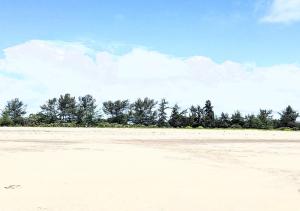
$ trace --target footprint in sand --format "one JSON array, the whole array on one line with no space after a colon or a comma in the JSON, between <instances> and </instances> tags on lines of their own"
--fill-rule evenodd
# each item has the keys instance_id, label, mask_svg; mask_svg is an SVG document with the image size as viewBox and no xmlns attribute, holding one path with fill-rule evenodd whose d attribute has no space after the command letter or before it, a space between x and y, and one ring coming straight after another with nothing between
<instances>
[{"instance_id":1,"label":"footprint in sand","mask_svg":"<svg viewBox=\"0 0 300 211\"><path fill-rule=\"evenodd\" d=\"M7 189L16 189L21 187L21 185L10 185L3 188Z\"/></svg>"}]
</instances>

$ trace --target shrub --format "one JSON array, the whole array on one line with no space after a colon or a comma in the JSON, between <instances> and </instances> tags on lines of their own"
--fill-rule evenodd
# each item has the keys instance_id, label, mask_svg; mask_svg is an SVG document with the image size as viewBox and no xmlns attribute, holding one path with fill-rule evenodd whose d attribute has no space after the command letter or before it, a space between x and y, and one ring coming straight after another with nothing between
<instances>
[{"instance_id":1,"label":"shrub","mask_svg":"<svg viewBox=\"0 0 300 211\"><path fill-rule=\"evenodd\" d=\"M9 116L5 113L4 113L0 119L0 126L12 126L13 124L13 122Z\"/></svg>"},{"instance_id":2,"label":"shrub","mask_svg":"<svg viewBox=\"0 0 300 211\"><path fill-rule=\"evenodd\" d=\"M242 129L242 126L238 124L234 124L230 127L233 129Z\"/></svg>"},{"instance_id":3,"label":"shrub","mask_svg":"<svg viewBox=\"0 0 300 211\"><path fill-rule=\"evenodd\" d=\"M278 129L278 130L287 131L292 131L292 128L286 127L281 127L279 128Z\"/></svg>"}]
</instances>

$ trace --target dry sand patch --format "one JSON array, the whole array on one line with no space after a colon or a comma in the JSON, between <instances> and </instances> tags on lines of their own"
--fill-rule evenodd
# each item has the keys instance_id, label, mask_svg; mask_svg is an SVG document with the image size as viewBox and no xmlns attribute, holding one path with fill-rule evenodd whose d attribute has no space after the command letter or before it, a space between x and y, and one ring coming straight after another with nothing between
<instances>
[{"instance_id":1,"label":"dry sand patch","mask_svg":"<svg viewBox=\"0 0 300 211\"><path fill-rule=\"evenodd\" d=\"M187 130L165 129L99 129L77 128L0 128L0 211L29 211L40 210L63 211L92 211L107 210L118 211L127 210L131 211L152 210L180 211L184 210L195 211L203 210L210 211L222 210L227 211L261 211L270 210L275 211L300 210L300 133L296 132L241 130Z\"/></svg>"}]
</instances>

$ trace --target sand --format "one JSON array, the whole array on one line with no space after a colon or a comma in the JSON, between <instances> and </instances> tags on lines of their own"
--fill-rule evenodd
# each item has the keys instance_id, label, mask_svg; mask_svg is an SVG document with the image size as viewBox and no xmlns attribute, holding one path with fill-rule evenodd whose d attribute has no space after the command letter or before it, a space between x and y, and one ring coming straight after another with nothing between
<instances>
[{"instance_id":1,"label":"sand","mask_svg":"<svg viewBox=\"0 0 300 211\"><path fill-rule=\"evenodd\" d=\"M241 130L199 130L155 129L119 129L15 128L0 128L0 211L33 211L37 210L54 211L235 211L300 211L300 132Z\"/></svg>"}]
</instances>

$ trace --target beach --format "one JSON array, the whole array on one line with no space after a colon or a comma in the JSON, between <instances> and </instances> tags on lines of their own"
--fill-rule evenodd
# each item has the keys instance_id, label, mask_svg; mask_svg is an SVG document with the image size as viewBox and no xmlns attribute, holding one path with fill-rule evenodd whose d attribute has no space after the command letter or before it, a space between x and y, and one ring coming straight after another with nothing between
<instances>
[{"instance_id":1,"label":"beach","mask_svg":"<svg viewBox=\"0 0 300 211\"><path fill-rule=\"evenodd\" d=\"M95 128L16 128L0 128L0 211L112 211L197 211L201 210L210 211L293 211L300 210L300 132L294 131L235 130L175 129Z\"/></svg>"}]
</instances>

